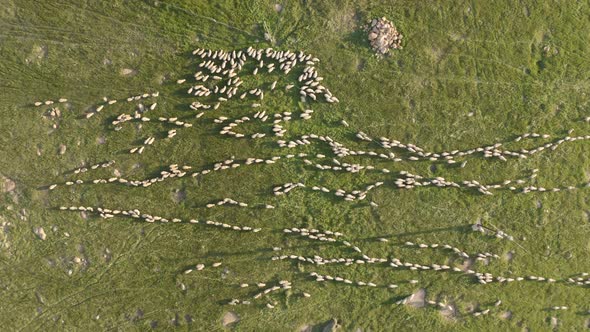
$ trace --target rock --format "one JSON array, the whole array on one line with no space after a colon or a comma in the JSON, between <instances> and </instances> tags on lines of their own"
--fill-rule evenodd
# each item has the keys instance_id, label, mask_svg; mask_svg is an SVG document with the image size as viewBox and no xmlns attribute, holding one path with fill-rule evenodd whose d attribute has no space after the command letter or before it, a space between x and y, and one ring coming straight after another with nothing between
<instances>
[{"instance_id":1,"label":"rock","mask_svg":"<svg viewBox=\"0 0 590 332\"><path fill-rule=\"evenodd\" d=\"M373 40L377 38L378 34L375 32L371 32L368 37L368 39L372 41Z\"/></svg>"},{"instance_id":2,"label":"rock","mask_svg":"<svg viewBox=\"0 0 590 332\"><path fill-rule=\"evenodd\" d=\"M478 218L476 222L472 226L472 230L478 232L485 233L485 229L483 227L481 220L481 218Z\"/></svg>"},{"instance_id":3,"label":"rock","mask_svg":"<svg viewBox=\"0 0 590 332\"><path fill-rule=\"evenodd\" d=\"M404 300L404 303L415 308L423 308L425 305L426 290L423 288L421 288L410 296Z\"/></svg>"},{"instance_id":4,"label":"rock","mask_svg":"<svg viewBox=\"0 0 590 332\"><path fill-rule=\"evenodd\" d=\"M312 332L313 330L313 326L311 325L305 325L301 326L298 330L300 332Z\"/></svg>"},{"instance_id":5,"label":"rock","mask_svg":"<svg viewBox=\"0 0 590 332\"><path fill-rule=\"evenodd\" d=\"M275 11L278 13L282 12L283 8L283 5L281 4L276 4L273 6Z\"/></svg>"},{"instance_id":6,"label":"rock","mask_svg":"<svg viewBox=\"0 0 590 332\"><path fill-rule=\"evenodd\" d=\"M465 312L469 313L473 313L479 308L479 304L477 303L468 303L465 307Z\"/></svg>"},{"instance_id":7,"label":"rock","mask_svg":"<svg viewBox=\"0 0 590 332\"><path fill-rule=\"evenodd\" d=\"M505 254L505 259L509 262L511 262L512 261L514 257L514 252L512 251L510 251Z\"/></svg>"},{"instance_id":8,"label":"rock","mask_svg":"<svg viewBox=\"0 0 590 332\"><path fill-rule=\"evenodd\" d=\"M222 279L226 279L229 275L231 271L226 267L224 267L223 271L221 273L221 277Z\"/></svg>"},{"instance_id":9,"label":"rock","mask_svg":"<svg viewBox=\"0 0 590 332\"><path fill-rule=\"evenodd\" d=\"M165 82L169 80L169 75L160 75L155 78L155 82L160 85L164 84Z\"/></svg>"},{"instance_id":10,"label":"rock","mask_svg":"<svg viewBox=\"0 0 590 332\"><path fill-rule=\"evenodd\" d=\"M558 327L559 323L559 322L558 318L553 316L550 321L551 321L551 325L552 329L556 329Z\"/></svg>"},{"instance_id":11,"label":"rock","mask_svg":"<svg viewBox=\"0 0 590 332\"><path fill-rule=\"evenodd\" d=\"M271 42L272 42L274 38L273 39L272 35L267 32L265 32L264 35L265 40Z\"/></svg>"},{"instance_id":12,"label":"rock","mask_svg":"<svg viewBox=\"0 0 590 332\"><path fill-rule=\"evenodd\" d=\"M40 292L36 291L35 294L35 295L37 299L40 304L45 304L45 302L46 302L44 297Z\"/></svg>"},{"instance_id":13,"label":"rock","mask_svg":"<svg viewBox=\"0 0 590 332\"><path fill-rule=\"evenodd\" d=\"M174 191L172 197L174 201L174 202L179 203L185 200L187 195L185 190L177 189L175 190Z\"/></svg>"},{"instance_id":14,"label":"rock","mask_svg":"<svg viewBox=\"0 0 590 332\"><path fill-rule=\"evenodd\" d=\"M322 330L322 332L333 332L340 327L338 323L337 319L333 318L328 322L327 323Z\"/></svg>"},{"instance_id":15,"label":"rock","mask_svg":"<svg viewBox=\"0 0 590 332\"><path fill-rule=\"evenodd\" d=\"M468 258L464 260L463 263L460 268L465 272L472 268L473 264L474 266L475 260L472 258Z\"/></svg>"},{"instance_id":16,"label":"rock","mask_svg":"<svg viewBox=\"0 0 590 332\"><path fill-rule=\"evenodd\" d=\"M128 68L124 68L120 70L120 74L123 76L135 76L137 73L137 71L133 69Z\"/></svg>"},{"instance_id":17,"label":"rock","mask_svg":"<svg viewBox=\"0 0 590 332\"><path fill-rule=\"evenodd\" d=\"M175 327L178 327L180 324L178 314L174 314L176 315L170 320L170 324Z\"/></svg>"},{"instance_id":18,"label":"rock","mask_svg":"<svg viewBox=\"0 0 590 332\"><path fill-rule=\"evenodd\" d=\"M230 311L223 316L222 320L222 324L224 327L228 327L231 325L236 323L240 321L240 319L238 315L234 312Z\"/></svg>"},{"instance_id":19,"label":"rock","mask_svg":"<svg viewBox=\"0 0 590 332\"><path fill-rule=\"evenodd\" d=\"M45 240L46 238L46 234L43 228L41 227L35 227L33 230L33 232L40 238L38 239Z\"/></svg>"},{"instance_id":20,"label":"rock","mask_svg":"<svg viewBox=\"0 0 590 332\"><path fill-rule=\"evenodd\" d=\"M14 191L16 187L16 185L14 181L8 178L0 176L0 183L2 192L4 192L5 193Z\"/></svg>"},{"instance_id":21,"label":"rock","mask_svg":"<svg viewBox=\"0 0 590 332\"><path fill-rule=\"evenodd\" d=\"M500 314L500 318L506 320L510 320L512 317L512 312L510 311L505 311Z\"/></svg>"},{"instance_id":22,"label":"rock","mask_svg":"<svg viewBox=\"0 0 590 332\"><path fill-rule=\"evenodd\" d=\"M65 153L67 149L67 146L63 144L60 144L59 149L58 151L60 155L66 154Z\"/></svg>"},{"instance_id":23,"label":"rock","mask_svg":"<svg viewBox=\"0 0 590 332\"><path fill-rule=\"evenodd\" d=\"M444 318L448 319L452 319L456 318L457 314L457 310L456 306L452 304L449 304L442 308L441 307L440 313Z\"/></svg>"}]
</instances>

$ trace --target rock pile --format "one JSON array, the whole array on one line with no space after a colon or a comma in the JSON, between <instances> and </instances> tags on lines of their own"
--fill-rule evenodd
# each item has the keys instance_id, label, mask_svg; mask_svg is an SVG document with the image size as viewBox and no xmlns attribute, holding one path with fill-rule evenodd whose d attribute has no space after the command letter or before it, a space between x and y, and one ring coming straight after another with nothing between
<instances>
[{"instance_id":1,"label":"rock pile","mask_svg":"<svg viewBox=\"0 0 590 332\"><path fill-rule=\"evenodd\" d=\"M382 55L389 53L390 49L402 49L401 42L403 37L392 23L384 17L378 19L374 19L370 21L367 28L368 34L368 39L372 48L377 54Z\"/></svg>"}]
</instances>

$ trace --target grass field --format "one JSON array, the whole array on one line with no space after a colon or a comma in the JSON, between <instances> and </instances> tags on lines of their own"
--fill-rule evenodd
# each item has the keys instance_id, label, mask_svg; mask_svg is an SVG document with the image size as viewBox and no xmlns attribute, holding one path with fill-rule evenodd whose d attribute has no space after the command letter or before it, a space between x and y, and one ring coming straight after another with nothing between
<instances>
[{"instance_id":1,"label":"grass field","mask_svg":"<svg viewBox=\"0 0 590 332\"><path fill-rule=\"evenodd\" d=\"M512 1L284 1L280 12L273 1L173 1L0 0L0 173L6 181L0 194L0 325L6 331L87 330L174 330L221 331L223 314L234 310L241 320L230 327L238 331L298 331L308 325L320 331L328 320L336 318L344 331L508 331L583 330L589 326L588 286L530 281L481 285L465 274L390 269L385 265L322 266L269 259L276 254L333 257L359 257L349 248L284 235L283 227L304 227L338 231L372 256L428 264L463 265L463 261L443 251L407 249L403 242L451 244L469 253L490 252L501 256L487 265L477 261L471 269L503 276L543 276L562 280L590 270L590 204L584 184L590 181L589 143L581 139L524 159L471 158L464 167L426 161L390 163L358 158L349 161L392 167L393 174L327 172L293 161L239 168L197 177L170 179L147 188L113 185L80 185L47 190L47 185L77 178L112 177L115 170L125 177L141 179L155 176L171 164L188 165L200 169L229 158L267 157L289 153L277 147L276 137L238 140L219 135L215 116L242 117L254 111L236 102L197 119L187 106L193 101L175 81L193 76L199 62L190 52L196 48L235 50L249 47L304 51L320 59L317 70L340 103L313 102L314 119L288 124L288 138L308 134L327 135L355 149L370 149L353 135L360 130L375 138L383 136L436 151L463 150L510 140L523 133L536 132L558 137L590 134L588 111L590 7L586 2ZM486 196L472 190L426 187L400 191L391 184L400 170L457 181L470 180L489 183L528 176L533 169L540 170L531 184L544 187L577 186L579 190L522 194L503 189ZM129 125L116 132L110 122L120 113L133 111L132 105L119 102L88 120L82 117L106 96L118 99L158 90L156 116L177 117L193 122L173 139L161 138L165 125ZM56 209L63 204L135 209L167 217L208 219L263 228L260 233L244 233L185 223L153 224L126 218L105 219ZM404 48L385 58L374 57L361 27L370 19L384 16L393 21L404 36ZM285 196L272 196L272 187L292 181L350 191L376 181L386 182L367 196L380 207L372 207L366 202L349 202L308 190L294 190ZM248 305L227 306L229 299L250 297L255 291L238 287L241 283L272 282L291 280L293 288ZM436 307L415 308L394 303L424 287L427 299L455 304L459 314L453 319L444 318ZM400 283L394 290L315 281L307 275L312 271L383 284ZM282 93L265 98L262 108L269 112L300 111L299 96ZM226 197L249 203L272 204L276 209L220 207L208 209L203 206ZM50 119L32 102L66 97L69 103L60 105L61 117ZM514 236L514 241L494 238L471 230L477 220ZM71 169L115 159L115 166L74 178ZM294 148L292 153L330 154L331 149L316 144ZM160 138L141 155L126 152L151 135ZM208 268L188 274L182 272L200 262ZM470 312L490 308L490 314L474 317ZM32 231L39 226L46 231L45 241ZM569 310L551 310L551 306L568 306ZM212 262L223 262L220 268L209 268ZM274 309L265 308L267 302L277 302ZM388 244L375 241L380 237L389 238ZM509 310L511 319L500 318Z\"/></svg>"}]
</instances>

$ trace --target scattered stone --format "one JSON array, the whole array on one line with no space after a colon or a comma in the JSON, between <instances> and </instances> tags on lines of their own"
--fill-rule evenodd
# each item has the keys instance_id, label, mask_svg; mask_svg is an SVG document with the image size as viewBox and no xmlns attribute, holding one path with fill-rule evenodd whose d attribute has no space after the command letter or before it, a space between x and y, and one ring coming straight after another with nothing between
<instances>
[{"instance_id":1,"label":"scattered stone","mask_svg":"<svg viewBox=\"0 0 590 332\"><path fill-rule=\"evenodd\" d=\"M38 238L42 240L46 240L46 234L43 228L41 227L35 227L33 230L33 231Z\"/></svg>"},{"instance_id":2,"label":"scattered stone","mask_svg":"<svg viewBox=\"0 0 590 332\"><path fill-rule=\"evenodd\" d=\"M234 312L233 311L229 311L223 316L222 320L222 324L224 327L228 327L231 325L236 323L240 321L240 319L238 315Z\"/></svg>"},{"instance_id":3,"label":"scattered stone","mask_svg":"<svg viewBox=\"0 0 590 332\"><path fill-rule=\"evenodd\" d=\"M389 53L390 49L402 49L401 42L403 37L392 23L384 17L371 20L367 28L368 34L368 39L373 50L379 55L384 55Z\"/></svg>"}]
</instances>

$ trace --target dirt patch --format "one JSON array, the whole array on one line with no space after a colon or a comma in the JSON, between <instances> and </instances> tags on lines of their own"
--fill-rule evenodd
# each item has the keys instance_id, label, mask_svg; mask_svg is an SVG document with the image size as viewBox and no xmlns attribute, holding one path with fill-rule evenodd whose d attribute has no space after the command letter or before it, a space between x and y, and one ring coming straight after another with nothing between
<instances>
[{"instance_id":1,"label":"dirt patch","mask_svg":"<svg viewBox=\"0 0 590 332\"><path fill-rule=\"evenodd\" d=\"M366 60L364 59L358 59L357 62L356 67L357 71L361 71L365 68L366 64Z\"/></svg>"},{"instance_id":2,"label":"dirt patch","mask_svg":"<svg viewBox=\"0 0 590 332\"><path fill-rule=\"evenodd\" d=\"M328 27L332 32L340 34L353 32L359 24L360 17L356 10L351 10L347 11L342 11L331 14L328 23Z\"/></svg>"},{"instance_id":3,"label":"dirt patch","mask_svg":"<svg viewBox=\"0 0 590 332\"><path fill-rule=\"evenodd\" d=\"M457 42L464 41L467 37L467 35L453 32L454 33L449 33L449 37L452 41Z\"/></svg>"},{"instance_id":4,"label":"dirt patch","mask_svg":"<svg viewBox=\"0 0 590 332\"><path fill-rule=\"evenodd\" d=\"M14 2L15 1L4 1L3 5L0 8L0 17L3 17L3 19L7 19L9 18L13 19L16 18L16 6Z\"/></svg>"},{"instance_id":5,"label":"dirt patch","mask_svg":"<svg viewBox=\"0 0 590 332\"><path fill-rule=\"evenodd\" d=\"M425 49L425 53L429 55L432 61L433 62L438 64L439 63L445 58L447 54L447 50L445 49L440 48L436 47L430 47L432 48L427 48Z\"/></svg>"}]
</instances>

